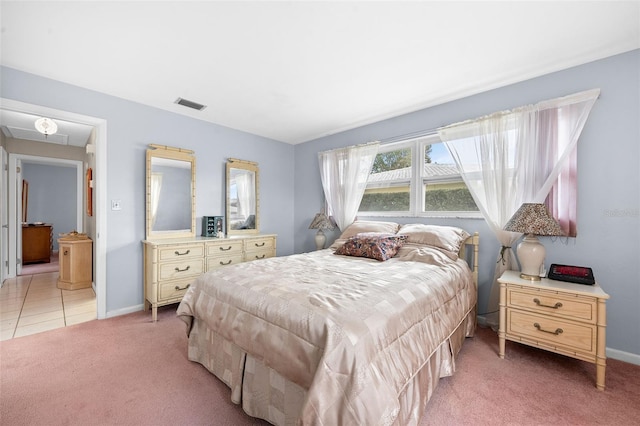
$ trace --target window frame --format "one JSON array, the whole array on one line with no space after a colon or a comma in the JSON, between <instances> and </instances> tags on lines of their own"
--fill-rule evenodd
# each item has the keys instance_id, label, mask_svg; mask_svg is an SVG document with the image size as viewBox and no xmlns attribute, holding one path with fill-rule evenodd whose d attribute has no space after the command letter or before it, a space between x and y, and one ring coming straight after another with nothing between
<instances>
[{"instance_id":1,"label":"window frame","mask_svg":"<svg viewBox=\"0 0 640 426\"><path fill-rule=\"evenodd\" d=\"M410 147L411 153L411 177L407 180L409 184L410 204L408 211L358 211L358 216L375 217L419 217L442 218L465 218L482 219L483 217L480 211L423 211L421 207L425 205L425 193L422 186L427 182L460 182L465 183L460 173L454 176L450 175L445 177L427 178L424 173L424 151L428 145L443 144L436 132L420 136L407 138L397 141L381 144L378 150L378 154ZM366 189L375 188L381 188L392 185L368 184ZM395 181L396 184L406 181Z\"/></svg>"}]
</instances>

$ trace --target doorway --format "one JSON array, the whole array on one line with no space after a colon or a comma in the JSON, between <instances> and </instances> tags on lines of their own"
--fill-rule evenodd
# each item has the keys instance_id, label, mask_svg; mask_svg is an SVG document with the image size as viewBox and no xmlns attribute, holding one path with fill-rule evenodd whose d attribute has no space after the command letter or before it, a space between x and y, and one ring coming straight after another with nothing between
<instances>
[{"instance_id":1,"label":"doorway","mask_svg":"<svg viewBox=\"0 0 640 426\"><path fill-rule=\"evenodd\" d=\"M10 154L20 171L16 182L18 189L22 188L22 194L17 194L18 200L16 207L21 208L22 226L22 245L21 268L17 267L17 275L31 275L46 272L58 272L58 254L57 239L60 234L85 229L83 207L84 203L83 186L84 162L77 160L72 160L16 154ZM44 260L30 254L46 255L44 244L46 235L50 235L50 257ZM25 236L31 239L31 247L29 241L24 241ZM30 188L31 196L25 191ZM18 238L21 233L18 229ZM19 247L21 241L17 241Z\"/></svg>"},{"instance_id":2,"label":"doorway","mask_svg":"<svg viewBox=\"0 0 640 426\"><path fill-rule=\"evenodd\" d=\"M87 116L7 99L1 98L0 103L2 110L40 115L60 120L93 126L94 130L93 148L91 154L93 158L93 187L94 207L93 225L87 234L94 240L93 251L93 265L97 310L97 319L107 318L106 305L106 236L107 228L106 219L107 215L106 202L106 148L107 144L106 131L106 120L95 117ZM8 225L8 238L9 242L8 253L3 255L8 261L9 266L6 278L11 278L17 276L17 234L19 226L21 227L21 218L17 216L17 209L13 205L15 201L16 181L15 168L9 166L9 194L2 201L9 204ZM83 182L81 176L79 182Z\"/></svg>"}]
</instances>

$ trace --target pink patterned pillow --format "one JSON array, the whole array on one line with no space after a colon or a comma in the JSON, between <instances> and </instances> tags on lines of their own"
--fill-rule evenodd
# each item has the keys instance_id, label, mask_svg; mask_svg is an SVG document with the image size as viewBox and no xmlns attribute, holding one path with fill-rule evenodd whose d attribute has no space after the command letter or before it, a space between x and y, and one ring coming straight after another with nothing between
<instances>
[{"instance_id":1,"label":"pink patterned pillow","mask_svg":"<svg viewBox=\"0 0 640 426\"><path fill-rule=\"evenodd\" d=\"M388 260L394 256L408 237L392 234L370 233L362 233L349 238L343 245L337 248L333 254L369 258L381 261Z\"/></svg>"}]
</instances>

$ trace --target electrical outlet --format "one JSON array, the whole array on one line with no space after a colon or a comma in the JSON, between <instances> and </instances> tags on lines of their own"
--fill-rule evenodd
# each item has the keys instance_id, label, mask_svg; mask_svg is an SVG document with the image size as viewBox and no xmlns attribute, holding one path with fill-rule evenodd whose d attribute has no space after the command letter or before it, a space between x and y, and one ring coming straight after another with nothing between
<instances>
[{"instance_id":1,"label":"electrical outlet","mask_svg":"<svg viewBox=\"0 0 640 426\"><path fill-rule=\"evenodd\" d=\"M112 200L111 203L111 209L115 211L116 210L121 210L122 208L121 204L121 200Z\"/></svg>"}]
</instances>

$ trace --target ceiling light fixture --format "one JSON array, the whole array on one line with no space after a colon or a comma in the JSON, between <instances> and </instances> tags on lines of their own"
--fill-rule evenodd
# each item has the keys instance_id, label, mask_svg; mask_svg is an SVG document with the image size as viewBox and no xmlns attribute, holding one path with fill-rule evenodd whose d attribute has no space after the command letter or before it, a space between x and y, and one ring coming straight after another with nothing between
<instances>
[{"instance_id":1,"label":"ceiling light fixture","mask_svg":"<svg viewBox=\"0 0 640 426\"><path fill-rule=\"evenodd\" d=\"M36 130L45 135L45 139L49 135L55 134L57 131L57 125L54 121L50 119L45 117L41 117L35 121L35 126Z\"/></svg>"}]
</instances>

